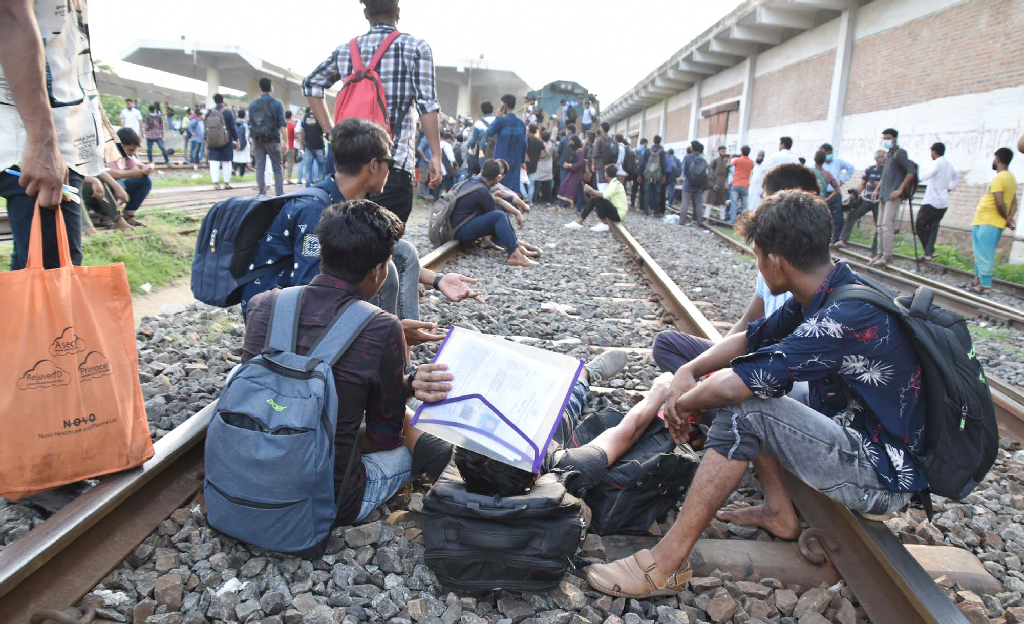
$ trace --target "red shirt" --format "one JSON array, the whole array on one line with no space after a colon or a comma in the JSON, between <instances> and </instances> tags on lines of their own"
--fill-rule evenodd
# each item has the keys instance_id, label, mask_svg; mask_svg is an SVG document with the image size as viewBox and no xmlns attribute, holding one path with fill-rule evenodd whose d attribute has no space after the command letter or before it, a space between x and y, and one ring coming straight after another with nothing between
<instances>
[{"instance_id":1,"label":"red shirt","mask_svg":"<svg viewBox=\"0 0 1024 624\"><path fill-rule=\"evenodd\" d=\"M295 131L296 124L291 121L286 121L287 129L287 133L288 149L294 149L294 145Z\"/></svg>"},{"instance_id":2,"label":"red shirt","mask_svg":"<svg viewBox=\"0 0 1024 624\"><path fill-rule=\"evenodd\" d=\"M750 177L754 164L753 160L746 156L742 155L733 159L729 165L734 167L732 186L749 188Z\"/></svg>"}]
</instances>

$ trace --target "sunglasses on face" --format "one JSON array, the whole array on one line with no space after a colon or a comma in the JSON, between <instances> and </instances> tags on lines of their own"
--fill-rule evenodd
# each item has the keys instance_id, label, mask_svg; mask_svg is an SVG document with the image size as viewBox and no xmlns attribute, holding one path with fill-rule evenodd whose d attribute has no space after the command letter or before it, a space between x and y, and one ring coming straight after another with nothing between
<instances>
[{"instance_id":1,"label":"sunglasses on face","mask_svg":"<svg viewBox=\"0 0 1024 624\"><path fill-rule=\"evenodd\" d=\"M388 168L389 172L392 171L395 164L395 159L390 157L379 157L375 160L386 164Z\"/></svg>"}]
</instances>

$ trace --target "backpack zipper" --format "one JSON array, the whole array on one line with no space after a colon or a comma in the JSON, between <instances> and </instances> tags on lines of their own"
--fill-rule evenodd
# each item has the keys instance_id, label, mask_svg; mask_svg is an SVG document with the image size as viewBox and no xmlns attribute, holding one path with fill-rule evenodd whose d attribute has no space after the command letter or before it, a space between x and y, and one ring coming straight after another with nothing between
<instances>
[{"instance_id":1,"label":"backpack zipper","mask_svg":"<svg viewBox=\"0 0 1024 624\"><path fill-rule=\"evenodd\" d=\"M274 509L281 509L293 506L298 504L303 501L297 501L281 503L262 503L233 496L228 494L216 486L212 482L208 481L206 483L225 499L234 504L253 508L273 510Z\"/></svg>"}]
</instances>

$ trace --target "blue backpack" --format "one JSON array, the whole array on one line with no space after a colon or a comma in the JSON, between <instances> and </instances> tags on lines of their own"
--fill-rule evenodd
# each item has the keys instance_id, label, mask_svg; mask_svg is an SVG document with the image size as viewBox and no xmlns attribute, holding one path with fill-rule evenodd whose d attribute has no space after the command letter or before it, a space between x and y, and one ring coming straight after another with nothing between
<instances>
[{"instance_id":1,"label":"blue backpack","mask_svg":"<svg viewBox=\"0 0 1024 624\"><path fill-rule=\"evenodd\" d=\"M354 300L343 308L307 356L296 355L295 348L303 286L275 291L267 342L261 354L235 368L227 380L208 429L205 445L204 493L208 522L214 529L258 547L307 558L322 556L354 463L358 444L348 460L341 491L335 496L334 467L338 400L332 367L373 317L383 312L366 301Z\"/></svg>"},{"instance_id":2,"label":"blue backpack","mask_svg":"<svg viewBox=\"0 0 1024 624\"><path fill-rule=\"evenodd\" d=\"M197 236L191 275L191 289L194 297L201 302L218 307L229 307L241 302L241 286L293 264L289 257L276 263L251 269L250 264L256 245L263 237L282 207L291 199L308 196L317 197L327 206L330 202L330 196L322 189L311 187L276 197L232 197L216 203L204 217Z\"/></svg>"}]
</instances>

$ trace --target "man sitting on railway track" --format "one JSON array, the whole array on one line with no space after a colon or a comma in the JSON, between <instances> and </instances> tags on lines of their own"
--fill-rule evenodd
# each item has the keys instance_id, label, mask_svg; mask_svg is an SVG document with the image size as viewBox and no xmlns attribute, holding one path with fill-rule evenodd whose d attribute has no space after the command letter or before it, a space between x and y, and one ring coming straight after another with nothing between
<instances>
[{"instance_id":1,"label":"man sitting on railway track","mask_svg":"<svg viewBox=\"0 0 1024 624\"><path fill-rule=\"evenodd\" d=\"M258 267L289 261L281 270L244 285L242 291L243 314L251 297L275 287L308 284L319 273L321 260L319 241L313 232L327 203L315 197L298 197L286 203L254 250L251 265ZM381 125L354 116L336 125L331 134L331 147L336 173L313 187L324 192L331 203L364 198L370 193L379 193L384 186L394 162L390 155L392 141ZM385 283L372 302L403 320L408 341L418 343L427 340L439 340L444 336L429 334L423 330L432 329L437 325L419 321L417 282L431 283L453 302L480 296L468 287L474 280L455 273L439 274L420 267L415 246L401 239L397 244Z\"/></svg>"},{"instance_id":2,"label":"man sitting on railway track","mask_svg":"<svg viewBox=\"0 0 1024 624\"><path fill-rule=\"evenodd\" d=\"M860 282L845 263L833 264L829 251L833 221L826 203L807 192L787 191L768 196L757 211L741 220L739 234L753 245L759 268L772 294L793 292L793 298L771 316L749 324L746 333L729 336L677 371L666 404L666 421L678 442L689 434L688 414L715 409L702 461L676 523L657 546L621 560L589 567L588 582L593 588L612 595L638 598L679 592L691 574L686 560L699 535L716 513L724 521L761 527L784 539L795 539L801 528L783 478L782 469L850 509L868 514L886 514L900 509L929 484L909 455L923 450L925 405L921 366L901 321L871 304L854 300L825 301L835 287ZM733 505L718 511L741 480L752 461L765 493L763 506ZM796 380L809 382L809 406L784 396ZM696 380L717 370L704 382Z\"/></svg>"},{"instance_id":3,"label":"man sitting on railway track","mask_svg":"<svg viewBox=\"0 0 1024 624\"><path fill-rule=\"evenodd\" d=\"M712 346L712 342L704 338L692 336L675 330L667 330L659 333L654 340L652 356L662 371L674 373L681 366L692 360ZM764 176L762 184L766 196L785 190L801 190L814 194L818 194L818 183L812 170L797 164L785 164L777 166ZM730 336L747 330L749 323L771 315L792 296L788 291L775 296L770 292L759 272L753 296L744 315L733 326L726 335Z\"/></svg>"}]
</instances>

